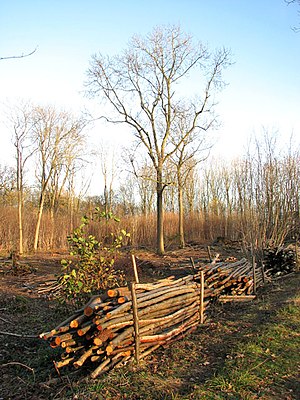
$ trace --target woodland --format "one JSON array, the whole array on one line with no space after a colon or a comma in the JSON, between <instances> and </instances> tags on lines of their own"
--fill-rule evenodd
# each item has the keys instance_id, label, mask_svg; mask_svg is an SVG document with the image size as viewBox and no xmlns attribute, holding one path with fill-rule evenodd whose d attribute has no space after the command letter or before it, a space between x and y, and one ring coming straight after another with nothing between
<instances>
[{"instance_id":1,"label":"woodland","mask_svg":"<svg viewBox=\"0 0 300 400\"><path fill-rule=\"evenodd\" d=\"M288 150L285 155L278 155L271 149L262 155L262 147L257 147L257 153L234 162L229 165L219 163L208 166L200 174L195 170L191 170L186 178L183 195L184 215L184 243L180 239L176 186L170 186L165 191L165 233L167 249L196 241L213 240L220 237L235 241L243 241L249 245L256 239L263 248L269 244L280 245L286 240L293 240L299 233L299 169L300 164L299 153ZM102 196L82 199L55 185L47 188L44 211L42 216L38 246L38 251L65 251L67 247L67 236L79 225L81 216L91 214L96 207L112 212L120 218L120 223L108 219L100 224L93 224L93 231L100 239L108 230L113 231L121 227L131 234L127 245L155 249L156 231L155 198L155 182L148 183L133 176L117 191L108 188ZM0 213L1 217L0 232L1 253L19 251L18 196L14 171L2 167L1 182ZM23 251L28 253L33 249L40 194L37 190L26 188L23 194L23 214L22 218L23 240Z\"/></svg>"},{"instance_id":2,"label":"woodland","mask_svg":"<svg viewBox=\"0 0 300 400\"><path fill-rule=\"evenodd\" d=\"M274 398L283 392L286 399L296 399L299 393L298 377L299 317L300 152L294 136L282 146L279 132L263 129L260 138L252 136L245 153L230 161L210 157L213 141L210 134L219 124L216 114L218 93L227 87L222 75L232 62L230 51L224 48L212 51L175 26L156 27L147 37L133 36L126 50L112 58L99 53L92 57L85 84L87 96L98 103L97 115L75 115L50 105L37 105L25 100L11 108L7 117L15 153L15 167L0 164L0 305L2 310L0 340L3 347L3 396L18 399L31 398L91 399L190 398ZM87 132L96 117L112 125L123 124L131 129L133 140L120 156L102 144L97 152L89 150ZM96 197L88 195L90 178L83 178L82 171L91 168L90 160L98 156L103 186ZM196 95L188 97L185 88L190 79L198 75ZM126 367L96 382L96 378L121 364ZM226 300L238 297L241 304L220 305L222 296ZM65 350L57 362L59 346ZM98 367L87 377L91 364ZM138 362L151 354L146 363ZM135 358L137 364L125 364Z\"/></svg>"},{"instance_id":3,"label":"woodland","mask_svg":"<svg viewBox=\"0 0 300 400\"><path fill-rule=\"evenodd\" d=\"M230 51L224 48L212 51L186 34L177 26L155 28L147 37L134 36L124 52L111 58L101 54L92 57L85 84L87 96L99 102L97 117L112 125L121 124L132 129L133 140L127 149L122 149L122 158L102 144L96 154L89 150L86 133L92 122L92 115L76 116L52 106L42 106L23 101L11 108L7 116L7 122L10 127L15 156L15 167L0 164L0 251L22 253L67 249L67 236L79 225L81 216L90 216L96 207L107 216L105 223L90 225L98 239L116 230L114 215L121 220L121 227L131 234L127 244L136 247L145 246L156 250L161 256L169 246L183 247L189 242L214 239L221 237L260 249L268 245L279 246L287 239L293 241L299 234L299 148L293 136L283 146L280 142L280 132L263 129L259 139L252 137L244 154L232 161L209 158L213 142L211 134L219 123L215 113L217 109L216 99L219 92L227 87L221 75L232 63ZM101 165L99 173L103 184L98 196L88 196L89 178L83 179L81 173L84 168L91 168L88 160L97 156ZM193 77L199 76L195 96L189 98L184 87Z\"/></svg>"}]
</instances>

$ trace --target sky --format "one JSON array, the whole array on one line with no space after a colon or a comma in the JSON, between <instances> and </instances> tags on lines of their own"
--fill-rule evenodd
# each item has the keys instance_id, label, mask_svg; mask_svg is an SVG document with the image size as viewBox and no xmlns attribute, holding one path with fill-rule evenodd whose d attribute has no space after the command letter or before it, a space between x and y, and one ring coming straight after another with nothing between
<instances>
[{"instance_id":1,"label":"sky","mask_svg":"<svg viewBox=\"0 0 300 400\"><path fill-rule=\"evenodd\" d=\"M218 105L216 109L221 125L216 133L218 140L213 151L217 155L234 157L242 153L251 134L260 135L263 129L278 131L282 140L287 140L293 132L295 140L300 137L300 30L297 34L293 28L300 24L299 6L286 4L284 0L132 0L13 0L0 0L0 58L24 54L36 49L33 55L20 59L0 60L0 164L13 163L13 148L8 130L4 123L6 104L17 104L22 98L40 104L50 104L76 112L91 107L91 103L84 95L84 83L92 55L98 52L111 55L120 53L134 34L147 34L157 25L179 24L183 31L192 35L195 41L201 41L212 50L223 47L231 50L233 65L225 71L224 78L228 85L218 96ZM130 141L129 133L123 134L124 130L113 131L112 127L106 125L93 127L90 134L95 145L108 138L118 145Z\"/></svg>"}]
</instances>

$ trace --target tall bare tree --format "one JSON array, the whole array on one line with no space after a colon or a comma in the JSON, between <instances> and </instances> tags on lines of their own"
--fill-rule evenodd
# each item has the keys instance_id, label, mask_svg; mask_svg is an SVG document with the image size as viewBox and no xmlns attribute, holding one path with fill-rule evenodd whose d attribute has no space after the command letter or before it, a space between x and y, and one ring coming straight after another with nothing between
<instances>
[{"instance_id":1,"label":"tall bare tree","mask_svg":"<svg viewBox=\"0 0 300 400\"><path fill-rule=\"evenodd\" d=\"M12 109L8 118L13 131L13 141L16 151L16 184L18 200L18 219L19 241L18 251L21 256L23 253L23 216L24 202L23 198L24 194L24 182L25 168L27 163L30 158L34 154L35 150L30 137L33 123L32 114L33 106L28 102L22 101Z\"/></svg>"},{"instance_id":2,"label":"tall bare tree","mask_svg":"<svg viewBox=\"0 0 300 400\"><path fill-rule=\"evenodd\" d=\"M191 170L195 169L196 165L207 158L210 148L209 141L204 134L201 133L208 130L210 126L209 123L207 126L203 125L200 132L197 126L189 135L185 134L192 124L193 114L187 109L182 109L180 118L178 118L177 124L174 128L174 131L171 136L174 146L176 146L176 150L171 157L171 161L175 168L178 199L178 214L179 212L178 228L179 244L181 248L185 248L184 225L184 190L187 180L190 175ZM175 145L179 142L179 146ZM213 119L209 122L212 123Z\"/></svg>"},{"instance_id":3,"label":"tall bare tree","mask_svg":"<svg viewBox=\"0 0 300 400\"><path fill-rule=\"evenodd\" d=\"M139 195L141 212L145 217L153 212L153 205L155 202L155 189L156 191L155 184L156 180L155 175L155 171L152 164L150 164L145 160L143 164L141 165L137 174L137 178L138 194Z\"/></svg>"},{"instance_id":4,"label":"tall bare tree","mask_svg":"<svg viewBox=\"0 0 300 400\"><path fill-rule=\"evenodd\" d=\"M93 56L88 74L88 90L90 95L103 97L111 107L112 112L101 116L108 121L114 123L126 123L132 127L136 139L144 145L156 171L157 223L157 250L159 254L164 254L164 243L163 192L168 183L165 179L165 163L179 147L197 128L210 125L214 117L212 113L215 105L212 94L214 90L222 85L221 75L223 68L229 64L229 52L225 49L217 50L214 54L210 54L207 48L200 43L194 45L191 37L181 31L180 27L176 26L156 27L147 37L134 36L127 49L121 55L110 58L100 54ZM173 143L171 139L174 125L177 121L178 111L183 107L183 103L193 114L190 125L178 143ZM195 71L194 86L198 86L195 97L191 99L183 101L183 86L192 71Z\"/></svg>"},{"instance_id":5,"label":"tall bare tree","mask_svg":"<svg viewBox=\"0 0 300 400\"><path fill-rule=\"evenodd\" d=\"M34 120L33 135L33 139L37 146L38 164L37 172L40 190L39 207L34 240L34 250L37 251L39 238L40 226L47 192L50 187L50 182L56 182L55 189L51 195L58 196L58 182L59 176L62 180L62 184L66 182L66 176L70 173L73 160L82 155L83 136L82 131L85 125L85 121L80 118L75 118L68 113L63 111L59 112L54 108L49 106L47 107L36 107L33 116ZM64 174L61 173L64 169Z\"/></svg>"},{"instance_id":6,"label":"tall bare tree","mask_svg":"<svg viewBox=\"0 0 300 400\"><path fill-rule=\"evenodd\" d=\"M103 189L103 195L104 211L106 215L112 211L113 195L113 187L115 182L119 162L117 154L116 149L112 147L109 143L101 142L98 152L100 160L100 164L101 172L103 179L104 186Z\"/></svg>"}]
</instances>

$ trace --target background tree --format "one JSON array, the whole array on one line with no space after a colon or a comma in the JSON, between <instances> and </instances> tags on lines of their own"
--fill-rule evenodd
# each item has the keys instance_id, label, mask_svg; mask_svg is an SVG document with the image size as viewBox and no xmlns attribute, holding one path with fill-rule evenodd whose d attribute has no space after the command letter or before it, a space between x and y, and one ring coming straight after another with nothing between
<instances>
[{"instance_id":1,"label":"background tree","mask_svg":"<svg viewBox=\"0 0 300 400\"><path fill-rule=\"evenodd\" d=\"M6 165L4 165L0 164L0 204L4 206L15 205L16 203L15 195L16 185L16 170L13 168Z\"/></svg>"},{"instance_id":2,"label":"background tree","mask_svg":"<svg viewBox=\"0 0 300 400\"><path fill-rule=\"evenodd\" d=\"M133 172L136 181L137 189L137 196L139 200L139 206L140 212L144 217L152 213L154 209L153 207L156 189L156 174L153 165L149 160L145 158L141 158L141 162L137 162L137 157L134 151L134 154L130 154L129 157Z\"/></svg>"},{"instance_id":3,"label":"background tree","mask_svg":"<svg viewBox=\"0 0 300 400\"><path fill-rule=\"evenodd\" d=\"M201 44L193 45L192 38L182 32L178 26L169 27L157 27L147 37L134 36L127 49L121 55L110 58L100 54L93 56L88 75L88 86L90 96L102 96L112 108L113 114L101 115L108 121L114 123L125 123L133 128L135 137L144 147L151 160L156 172L157 222L157 250L159 254L164 254L163 203L163 193L168 183L165 179L165 165L167 161L187 138L197 129L202 126L210 126L214 118L212 114L215 105L213 99L212 92L222 85L221 75L223 68L229 64L229 52L223 49L210 54L207 48ZM184 134L176 144L170 139L182 108L190 109L192 114L191 123ZM199 83L196 96L192 99L183 101L183 86L192 70L196 71L195 82Z\"/></svg>"},{"instance_id":4,"label":"background tree","mask_svg":"<svg viewBox=\"0 0 300 400\"><path fill-rule=\"evenodd\" d=\"M174 165L176 178L178 199L178 232L180 249L185 247L184 226L184 190L187 180L190 175L191 170L194 170L197 164L205 159L208 155L207 149L208 151L211 146L205 146L205 142L209 143L205 136L200 134L198 128L195 128L188 136L186 133L192 125L193 113L186 109L181 111L181 116L178 120L171 139L176 147L176 150L170 158L173 165ZM201 131L207 131L209 124L207 127L203 126ZM203 158L199 158L202 153ZM175 145L179 142L179 146ZM206 155L203 154L206 151Z\"/></svg>"},{"instance_id":5,"label":"background tree","mask_svg":"<svg viewBox=\"0 0 300 400\"><path fill-rule=\"evenodd\" d=\"M52 192L52 196L57 196L58 192L58 188L57 183L60 178L64 181L72 169L70 167L70 162L81 155L84 138L82 132L86 122L80 118L74 118L68 113L63 111L59 112L49 105L48 107L36 107L33 114L34 121L33 136L33 140L37 147L38 164L37 165L37 177L39 184L39 201L38 214L34 239L34 250L36 251L38 247L39 234L42 215L48 190L51 182L56 182L56 187ZM64 176L61 175L64 168Z\"/></svg>"},{"instance_id":6,"label":"background tree","mask_svg":"<svg viewBox=\"0 0 300 400\"><path fill-rule=\"evenodd\" d=\"M106 215L112 211L114 192L113 188L119 162L117 155L116 150L107 143L102 142L99 149L98 153L99 153L101 173L103 180L104 185L103 186L103 197L104 211Z\"/></svg>"},{"instance_id":7,"label":"background tree","mask_svg":"<svg viewBox=\"0 0 300 400\"><path fill-rule=\"evenodd\" d=\"M24 193L24 182L25 166L36 150L32 145L30 138L33 123L32 116L33 106L29 103L23 103L16 107L10 117L11 123L13 127L13 138L16 151L16 184L18 199L18 215L19 237L19 254L23 255L23 217L24 201L23 197Z\"/></svg>"}]
</instances>

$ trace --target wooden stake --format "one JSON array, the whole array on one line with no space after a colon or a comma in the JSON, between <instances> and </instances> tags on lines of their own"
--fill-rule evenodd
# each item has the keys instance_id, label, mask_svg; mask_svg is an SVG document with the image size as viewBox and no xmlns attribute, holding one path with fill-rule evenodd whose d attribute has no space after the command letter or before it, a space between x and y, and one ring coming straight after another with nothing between
<instances>
[{"instance_id":1,"label":"wooden stake","mask_svg":"<svg viewBox=\"0 0 300 400\"><path fill-rule=\"evenodd\" d=\"M296 267L296 271L300 271L300 266L298 256L298 250L297 245L298 239L298 235L296 235L295 242L295 251Z\"/></svg>"},{"instance_id":2,"label":"wooden stake","mask_svg":"<svg viewBox=\"0 0 300 400\"><path fill-rule=\"evenodd\" d=\"M132 304L133 312L134 330L135 336L134 334L135 348L135 357L137 365L139 365L140 357L140 344L139 325L138 309L137 300L135 287L135 283L134 281L131 285Z\"/></svg>"},{"instance_id":3,"label":"wooden stake","mask_svg":"<svg viewBox=\"0 0 300 400\"><path fill-rule=\"evenodd\" d=\"M252 260L253 276L253 293L256 294L256 271L255 267L256 267L255 257L253 249L252 250Z\"/></svg>"},{"instance_id":4,"label":"wooden stake","mask_svg":"<svg viewBox=\"0 0 300 400\"><path fill-rule=\"evenodd\" d=\"M260 261L261 265L261 270L262 278L263 286L265 283L265 278L264 265L262 260Z\"/></svg>"},{"instance_id":5,"label":"wooden stake","mask_svg":"<svg viewBox=\"0 0 300 400\"><path fill-rule=\"evenodd\" d=\"M192 266L193 272L194 275L196 272L196 270L193 258L191 257L190 256L190 261Z\"/></svg>"},{"instance_id":6,"label":"wooden stake","mask_svg":"<svg viewBox=\"0 0 300 400\"><path fill-rule=\"evenodd\" d=\"M203 324L204 320L204 271L200 271L200 323Z\"/></svg>"},{"instance_id":7,"label":"wooden stake","mask_svg":"<svg viewBox=\"0 0 300 400\"><path fill-rule=\"evenodd\" d=\"M212 258L211 253L210 246L207 246L207 250L209 258L209 262L212 262Z\"/></svg>"},{"instance_id":8,"label":"wooden stake","mask_svg":"<svg viewBox=\"0 0 300 400\"><path fill-rule=\"evenodd\" d=\"M134 254L131 255L133 267L135 280L135 283L139 283L139 279L137 269L136 262Z\"/></svg>"}]
</instances>

